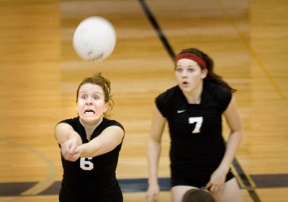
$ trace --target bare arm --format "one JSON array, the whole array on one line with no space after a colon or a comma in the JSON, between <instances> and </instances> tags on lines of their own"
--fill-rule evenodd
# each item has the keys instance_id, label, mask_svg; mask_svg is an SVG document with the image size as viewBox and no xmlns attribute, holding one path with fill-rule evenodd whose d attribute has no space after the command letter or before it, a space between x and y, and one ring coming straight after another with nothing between
<instances>
[{"instance_id":1,"label":"bare arm","mask_svg":"<svg viewBox=\"0 0 288 202\"><path fill-rule=\"evenodd\" d=\"M242 124L240 118L234 98L233 97L228 107L224 113L225 118L228 125L231 131L228 139L227 144L226 151L222 160L219 166L215 172L211 175L210 181L206 186L206 188L210 188L211 191L219 191L223 186L225 182L225 177L228 172L240 143L242 138Z\"/></svg>"},{"instance_id":2,"label":"bare arm","mask_svg":"<svg viewBox=\"0 0 288 202\"><path fill-rule=\"evenodd\" d=\"M75 151L77 147L78 146L82 144L82 141L78 133L74 131L74 129L68 124L64 123L60 123L56 125L54 130L56 139L61 146L61 152L64 159L71 161L75 161L80 157L77 155L75 155Z\"/></svg>"},{"instance_id":3,"label":"bare arm","mask_svg":"<svg viewBox=\"0 0 288 202\"><path fill-rule=\"evenodd\" d=\"M241 141L243 132L242 129L242 124L241 122L239 113L234 99L232 99L227 109L224 113L225 118L228 125L231 131L228 139L226 151L223 159L219 167L227 171L228 173L229 168L231 165Z\"/></svg>"},{"instance_id":4,"label":"bare arm","mask_svg":"<svg viewBox=\"0 0 288 202\"><path fill-rule=\"evenodd\" d=\"M80 157L92 157L101 155L107 153L111 151L115 148L122 142L124 135L124 131L118 126L111 126L107 128L100 134L100 135L93 139L89 142L81 145L77 147L76 152L79 153Z\"/></svg>"},{"instance_id":5,"label":"bare arm","mask_svg":"<svg viewBox=\"0 0 288 202\"><path fill-rule=\"evenodd\" d=\"M159 192L158 177L158 169L159 159L161 151L161 141L162 135L166 120L161 114L158 110L156 106L154 105L152 122L148 142L147 149L148 165L149 177L148 181L149 187L148 187L146 199L149 201L157 200Z\"/></svg>"},{"instance_id":6,"label":"bare arm","mask_svg":"<svg viewBox=\"0 0 288 202\"><path fill-rule=\"evenodd\" d=\"M75 132L73 128L68 124L64 123L60 123L56 125L54 130L56 139L61 146L62 144L70 139L75 138L75 141L76 139L78 145L82 144L82 141L80 137L77 132Z\"/></svg>"}]
</instances>

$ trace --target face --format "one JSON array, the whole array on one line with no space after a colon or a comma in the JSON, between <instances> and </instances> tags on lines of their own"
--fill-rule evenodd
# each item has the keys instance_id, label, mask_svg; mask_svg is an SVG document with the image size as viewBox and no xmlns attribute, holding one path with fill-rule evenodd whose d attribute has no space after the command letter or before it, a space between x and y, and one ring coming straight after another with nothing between
<instances>
[{"instance_id":1,"label":"face","mask_svg":"<svg viewBox=\"0 0 288 202\"><path fill-rule=\"evenodd\" d=\"M183 59L178 60L176 66L175 73L178 84L181 90L185 92L192 92L198 88L202 85L203 81L207 74L207 70L206 69L202 70L202 69L198 64L198 63L190 59L183 58Z\"/></svg>"},{"instance_id":2,"label":"face","mask_svg":"<svg viewBox=\"0 0 288 202\"><path fill-rule=\"evenodd\" d=\"M88 84L84 84L80 87L79 92L76 110L80 118L80 121L87 124L92 124L97 123L103 118L103 114L107 111L108 107L108 103L105 103L105 98L104 93L102 87L99 86L95 84L87 83Z\"/></svg>"}]
</instances>

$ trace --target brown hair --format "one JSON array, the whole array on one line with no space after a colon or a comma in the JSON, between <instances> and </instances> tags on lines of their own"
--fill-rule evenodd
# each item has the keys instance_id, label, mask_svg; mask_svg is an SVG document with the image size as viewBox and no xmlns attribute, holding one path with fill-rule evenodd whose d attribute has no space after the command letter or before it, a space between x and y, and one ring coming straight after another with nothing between
<instances>
[{"instance_id":1,"label":"brown hair","mask_svg":"<svg viewBox=\"0 0 288 202\"><path fill-rule=\"evenodd\" d=\"M199 189L190 189L185 193L183 197L182 202L216 202L216 200L213 196L212 194L207 191Z\"/></svg>"},{"instance_id":2,"label":"brown hair","mask_svg":"<svg viewBox=\"0 0 288 202\"><path fill-rule=\"evenodd\" d=\"M114 101L112 100L111 89L111 84L109 80L102 76L100 72L98 72L91 77L87 77L83 79L81 83L79 85L77 89L76 96L76 102L78 102L79 91L82 85L87 84L87 83L94 84L99 86L103 89L104 95L104 99L105 103L108 103L110 107L109 106L109 110L103 115L106 117L109 115L108 111L111 111L114 105Z\"/></svg>"},{"instance_id":3,"label":"brown hair","mask_svg":"<svg viewBox=\"0 0 288 202\"><path fill-rule=\"evenodd\" d=\"M236 91L236 89L232 88L229 84L222 79L222 77L214 72L214 62L210 56L198 49L194 48L189 48L181 51L178 55L178 56L183 54L185 53L189 53L197 56L203 60L204 60L206 66L205 67L208 71L206 78L205 77L204 82L210 82L218 84L229 89L232 93ZM203 69L204 68L203 65L201 65L199 66ZM176 58L177 60L177 57ZM175 61L176 63L176 60Z\"/></svg>"}]
</instances>

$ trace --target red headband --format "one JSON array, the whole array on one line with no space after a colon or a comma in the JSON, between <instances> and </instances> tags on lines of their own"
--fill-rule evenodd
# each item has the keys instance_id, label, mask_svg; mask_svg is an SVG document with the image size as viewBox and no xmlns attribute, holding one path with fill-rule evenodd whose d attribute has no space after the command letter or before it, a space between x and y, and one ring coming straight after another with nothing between
<instances>
[{"instance_id":1,"label":"red headband","mask_svg":"<svg viewBox=\"0 0 288 202\"><path fill-rule=\"evenodd\" d=\"M196 55L191 53L183 53L179 54L176 58L175 61L177 64L177 61L184 58L193 60L198 63L201 67L205 69L207 68L206 65L205 61L203 59Z\"/></svg>"}]
</instances>

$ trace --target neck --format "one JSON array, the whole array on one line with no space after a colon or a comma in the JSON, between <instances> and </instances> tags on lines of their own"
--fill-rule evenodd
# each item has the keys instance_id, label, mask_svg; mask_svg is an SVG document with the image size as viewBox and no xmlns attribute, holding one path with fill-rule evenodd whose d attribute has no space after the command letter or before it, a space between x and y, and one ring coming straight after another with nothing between
<instances>
[{"instance_id":1,"label":"neck","mask_svg":"<svg viewBox=\"0 0 288 202\"><path fill-rule=\"evenodd\" d=\"M97 122L89 123L83 122L80 118L80 123L81 123L85 130L87 139L90 140L91 137L94 131L99 125L103 120L103 117L101 117Z\"/></svg>"},{"instance_id":2,"label":"neck","mask_svg":"<svg viewBox=\"0 0 288 202\"><path fill-rule=\"evenodd\" d=\"M183 92L186 98L188 103L191 104L200 104L201 100L201 96L203 88L203 85L199 85L198 87L193 90L189 91Z\"/></svg>"}]
</instances>

